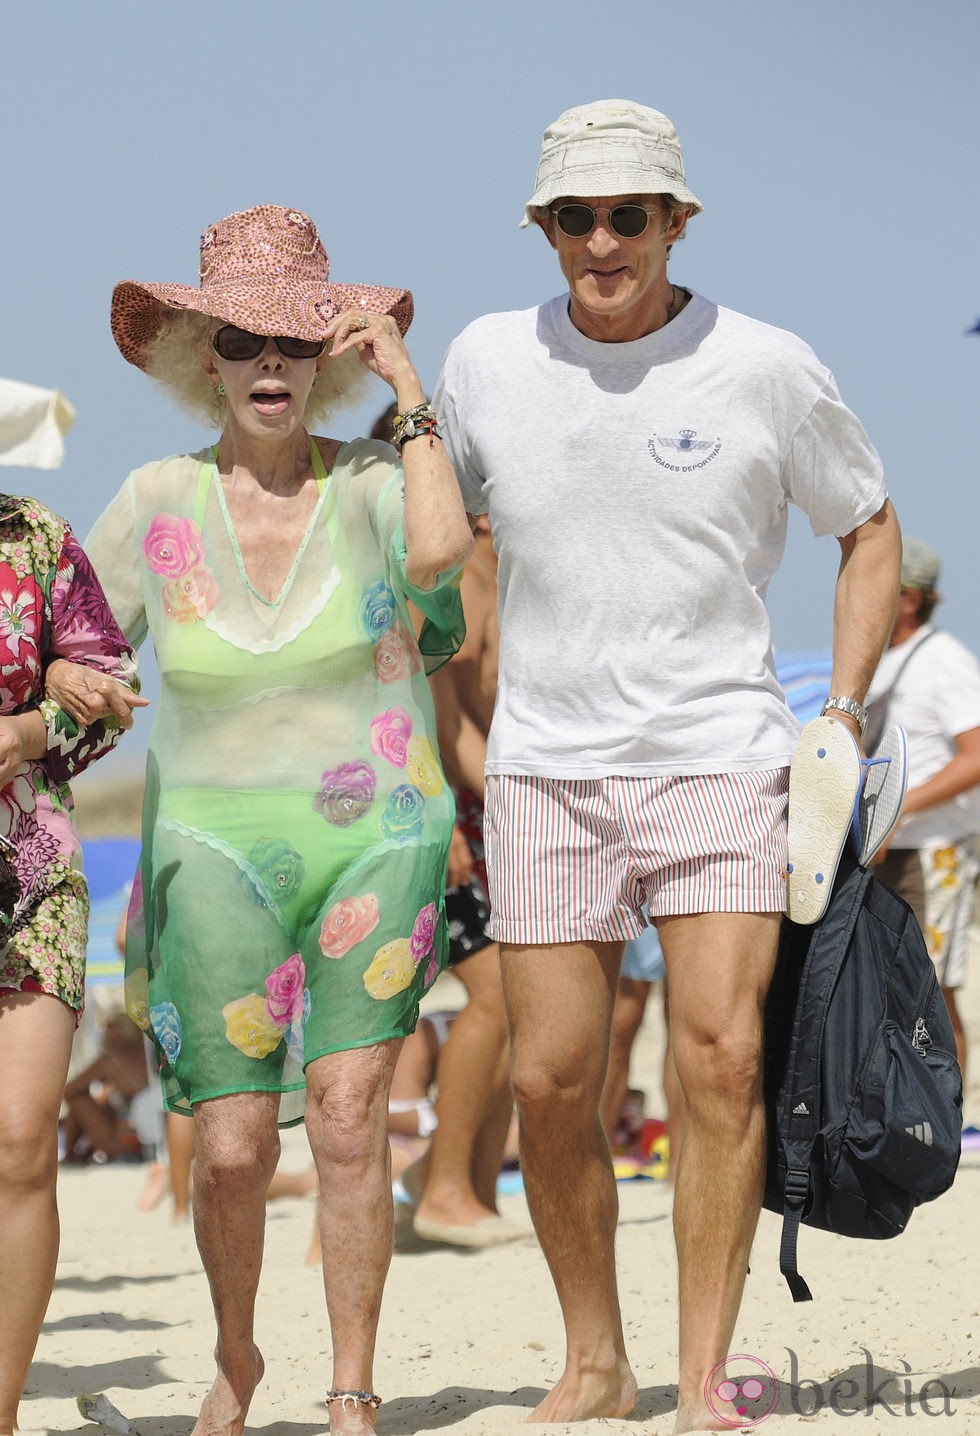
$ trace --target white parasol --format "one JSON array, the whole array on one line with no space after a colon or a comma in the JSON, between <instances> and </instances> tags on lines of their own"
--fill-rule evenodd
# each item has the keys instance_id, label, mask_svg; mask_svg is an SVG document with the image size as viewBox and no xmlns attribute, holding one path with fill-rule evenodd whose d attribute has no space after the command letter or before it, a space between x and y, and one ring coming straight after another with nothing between
<instances>
[{"instance_id":1,"label":"white parasol","mask_svg":"<svg viewBox=\"0 0 980 1436\"><path fill-rule=\"evenodd\" d=\"M60 392L0 378L0 465L6 465L52 469L60 466L64 456L63 436L75 421L75 409Z\"/></svg>"}]
</instances>

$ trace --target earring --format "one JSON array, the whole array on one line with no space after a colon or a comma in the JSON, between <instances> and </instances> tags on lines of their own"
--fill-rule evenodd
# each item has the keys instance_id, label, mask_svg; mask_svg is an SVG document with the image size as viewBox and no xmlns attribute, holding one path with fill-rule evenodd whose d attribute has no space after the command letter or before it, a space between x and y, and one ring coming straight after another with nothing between
<instances>
[{"instance_id":1,"label":"earring","mask_svg":"<svg viewBox=\"0 0 980 1436\"><path fill-rule=\"evenodd\" d=\"M223 383L219 382L216 387L215 393L219 397L224 397L226 393L225 387Z\"/></svg>"}]
</instances>

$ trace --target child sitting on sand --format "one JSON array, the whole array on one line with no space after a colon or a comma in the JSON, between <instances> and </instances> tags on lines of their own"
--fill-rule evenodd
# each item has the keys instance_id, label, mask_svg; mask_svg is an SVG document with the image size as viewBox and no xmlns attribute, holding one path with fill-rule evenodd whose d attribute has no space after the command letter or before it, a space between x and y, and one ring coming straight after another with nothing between
<instances>
[{"instance_id":1,"label":"child sitting on sand","mask_svg":"<svg viewBox=\"0 0 980 1436\"><path fill-rule=\"evenodd\" d=\"M71 1163L142 1158L140 1140L130 1118L133 1099L148 1087L149 1078L143 1034L122 1009L111 1014L106 1022L102 1053L67 1084L63 1097L68 1109L64 1130L64 1162Z\"/></svg>"}]
</instances>

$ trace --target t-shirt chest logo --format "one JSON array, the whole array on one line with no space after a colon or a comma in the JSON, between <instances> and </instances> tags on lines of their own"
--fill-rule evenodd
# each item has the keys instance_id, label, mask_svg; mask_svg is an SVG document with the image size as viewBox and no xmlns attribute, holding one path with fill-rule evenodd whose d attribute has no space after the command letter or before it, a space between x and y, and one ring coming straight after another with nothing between
<instances>
[{"instance_id":1,"label":"t-shirt chest logo","mask_svg":"<svg viewBox=\"0 0 980 1436\"><path fill-rule=\"evenodd\" d=\"M711 463L720 451L722 444L721 438L701 438L696 429L685 428L672 435L655 433L648 441L648 449L651 456L662 468L671 472L679 473L702 469Z\"/></svg>"}]
</instances>

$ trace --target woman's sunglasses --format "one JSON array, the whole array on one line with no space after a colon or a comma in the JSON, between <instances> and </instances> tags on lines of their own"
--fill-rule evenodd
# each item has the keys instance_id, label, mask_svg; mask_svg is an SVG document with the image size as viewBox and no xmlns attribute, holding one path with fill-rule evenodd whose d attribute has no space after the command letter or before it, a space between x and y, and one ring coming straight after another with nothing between
<instances>
[{"instance_id":1,"label":"woman's sunglasses","mask_svg":"<svg viewBox=\"0 0 980 1436\"><path fill-rule=\"evenodd\" d=\"M261 354L271 336L260 335L231 325L225 325L212 336L212 345L218 356L228 361L241 361L255 359ZM326 341L309 340L279 336L272 339L281 355L291 359L310 359L319 357L325 349Z\"/></svg>"},{"instance_id":2,"label":"woman's sunglasses","mask_svg":"<svg viewBox=\"0 0 980 1436\"><path fill-rule=\"evenodd\" d=\"M564 204L553 211L556 222L565 235L578 238L587 236L593 229L600 214L607 214L610 227L620 236L630 238L639 237L647 228L650 217L656 213L636 204L623 204L610 209L596 209L583 203Z\"/></svg>"}]
</instances>

